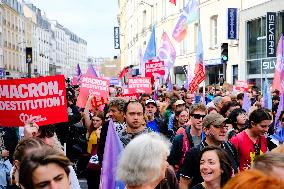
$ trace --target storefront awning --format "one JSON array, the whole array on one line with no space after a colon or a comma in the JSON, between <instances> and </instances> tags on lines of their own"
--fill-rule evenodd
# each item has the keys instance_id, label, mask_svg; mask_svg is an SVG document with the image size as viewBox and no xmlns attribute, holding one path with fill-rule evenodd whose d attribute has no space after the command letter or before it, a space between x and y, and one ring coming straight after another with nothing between
<instances>
[{"instance_id":1,"label":"storefront awning","mask_svg":"<svg viewBox=\"0 0 284 189\"><path fill-rule=\"evenodd\" d=\"M219 59L216 59L204 60L204 65L207 66L211 66L218 65L222 64L220 57Z\"/></svg>"}]
</instances>

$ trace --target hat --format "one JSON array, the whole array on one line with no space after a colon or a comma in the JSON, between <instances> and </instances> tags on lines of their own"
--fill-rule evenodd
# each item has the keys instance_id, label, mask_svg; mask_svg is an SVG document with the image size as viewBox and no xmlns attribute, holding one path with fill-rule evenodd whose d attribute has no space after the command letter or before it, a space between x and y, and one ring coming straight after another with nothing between
<instances>
[{"instance_id":1,"label":"hat","mask_svg":"<svg viewBox=\"0 0 284 189\"><path fill-rule=\"evenodd\" d=\"M220 125L228 119L226 118L225 118L221 115L218 113L213 112L208 114L204 117L203 122L203 126L205 127L209 127L211 124L216 125Z\"/></svg>"},{"instance_id":2,"label":"hat","mask_svg":"<svg viewBox=\"0 0 284 189\"><path fill-rule=\"evenodd\" d=\"M147 101L146 99L145 105L147 105L151 103L157 107L157 105L156 101L152 99L148 99Z\"/></svg>"},{"instance_id":3,"label":"hat","mask_svg":"<svg viewBox=\"0 0 284 189\"><path fill-rule=\"evenodd\" d=\"M186 103L182 100L178 100L173 104L176 106L185 104Z\"/></svg>"}]
</instances>

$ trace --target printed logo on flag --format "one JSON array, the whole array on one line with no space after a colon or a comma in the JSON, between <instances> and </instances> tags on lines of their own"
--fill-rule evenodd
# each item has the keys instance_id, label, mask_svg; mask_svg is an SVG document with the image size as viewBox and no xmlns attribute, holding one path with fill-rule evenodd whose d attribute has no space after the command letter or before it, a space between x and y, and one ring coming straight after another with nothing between
<instances>
[{"instance_id":1,"label":"printed logo on flag","mask_svg":"<svg viewBox=\"0 0 284 189\"><path fill-rule=\"evenodd\" d=\"M38 78L5 80L0 80L0 126L23 126L26 121L32 117L38 117L35 121L39 126L57 123L62 122L66 122L68 119L66 99L66 95L65 80L63 75L56 76L51 76Z\"/></svg>"}]
</instances>

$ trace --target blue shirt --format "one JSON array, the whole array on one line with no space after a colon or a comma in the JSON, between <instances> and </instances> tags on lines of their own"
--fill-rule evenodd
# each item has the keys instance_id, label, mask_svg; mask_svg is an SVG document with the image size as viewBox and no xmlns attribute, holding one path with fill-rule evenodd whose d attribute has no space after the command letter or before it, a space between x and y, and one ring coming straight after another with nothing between
<instances>
[{"instance_id":1,"label":"blue shirt","mask_svg":"<svg viewBox=\"0 0 284 189\"><path fill-rule=\"evenodd\" d=\"M147 128L154 132L160 132L160 131L157 124L156 120L155 119L152 121L148 121L146 125Z\"/></svg>"}]
</instances>

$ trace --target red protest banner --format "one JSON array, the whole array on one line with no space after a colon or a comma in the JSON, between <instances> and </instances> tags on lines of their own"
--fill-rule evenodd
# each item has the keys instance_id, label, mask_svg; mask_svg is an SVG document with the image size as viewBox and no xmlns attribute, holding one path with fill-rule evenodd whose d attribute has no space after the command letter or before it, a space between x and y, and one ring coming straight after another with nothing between
<instances>
[{"instance_id":1,"label":"red protest banner","mask_svg":"<svg viewBox=\"0 0 284 189\"><path fill-rule=\"evenodd\" d=\"M235 89L242 92L248 92L249 86L247 81L242 81L238 80L236 81L236 85Z\"/></svg>"},{"instance_id":2,"label":"red protest banner","mask_svg":"<svg viewBox=\"0 0 284 189\"><path fill-rule=\"evenodd\" d=\"M151 94L152 92L151 78L147 77L139 77L135 78L128 78L128 88L129 94L138 93L146 93Z\"/></svg>"},{"instance_id":3,"label":"red protest banner","mask_svg":"<svg viewBox=\"0 0 284 189\"><path fill-rule=\"evenodd\" d=\"M38 78L5 80L0 80L0 126L23 126L26 120L34 116L39 117L35 121L39 126L51 124L68 121L67 107L66 100L66 95L65 80L63 75L54 76L42 77Z\"/></svg>"},{"instance_id":4,"label":"red protest banner","mask_svg":"<svg viewBox=\"0 0 284 189\"><path fill-rule=\"evenodd\" d=\"M139 98L140 94L138 93L131 93L133 92L137 92L135 91L127 89L129 88L124 88L123 90L123 94L122 92L121 97L127 101L132 100L137 100Z\"/></svg>"},{"instance_id":5,"label":"red protest banner","mask_svg":"<svg viewBox=\"0 0 284 189\"><path fill-rule=\"evenodd\" d=\"M151 60L148 61L150 62L146 62L145 65L145 76L147 77L151 77L158 78L156 77L164 76L165 74L165 70L164 61L158 61L154 62Z\"/></svg>"},{"instance_id":6,"label":"red protest banner","mask_svg":"<svg viewBox=\"0 0 284 189\"><path fill-rule=\"evenodd\" d=\"M106 103L109 96L109 80L101 78L98 78L94 76L90 75L83 75L82 77L81 75L80 92L77 101L77 106L84 108L89 95L91 95L95 96L94 101L93 99L92 105L96 106L97 105L101 105L102 103Z\"/></svg>"}]
</instances>

